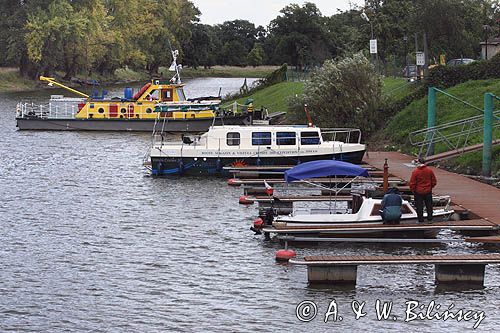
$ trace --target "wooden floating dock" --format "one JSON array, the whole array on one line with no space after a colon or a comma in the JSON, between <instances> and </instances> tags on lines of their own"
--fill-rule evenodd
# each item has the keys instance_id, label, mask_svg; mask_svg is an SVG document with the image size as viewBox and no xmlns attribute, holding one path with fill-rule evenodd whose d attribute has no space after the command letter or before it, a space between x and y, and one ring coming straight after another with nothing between
<instances>
[{"instance_id":1,"label":"wooden floating dock","mask_svg":"<svg viewBox=\"0 0 500 333\"><path fill-rule=\"evenodd\" d=\"M256 171L258 172L263 171L261 172L270 171L285 171L290 169L296 166L297 165L270 165L268 166L241 166L235 167L237 166L231 166L223 167L224 170L229 172L231 173L243 171ZM372 170L376 170L372 165L368 164L364 163L366 164L360 164L359 166L369 171Z\"/></svg>"},{"instance_id":2,"label":"wooden floating dock","mask_svg":"<svg viewBox=\"0 0 500 333\"><path fill-rule=\"evenodd\" d=\"M286 184L285 180L280 178L253 179L241 179L233 178L228 181L228 184L232 186L251 185L259 185L264 186L265 182L269 184ZM344 177L342 178L317 178L311 179L307 181L298 181L293 183L303 183L312 182L322 184L346 184L352 182L353 178L348 178ZM380 179L357 179L354 183L363 184L382 184L384 180ZM396 177L392 177L388 179L390 186L399 185L406 185L408 182Z\"/></svg>"},{"instance_id":3,"label":"wooden floating dock","mask_svg":"<svg viewBox=\"0 0 500 333\"><path fill-rule=\"evenodd\" d=\"M467 239L455 238L451 239L429 238L418 239L414 238L376 238L344 237L303 237L287 235L279 236L278 239L283 241L290 242L330 242L353 243L432 243L442 243L440 244L449 243L461 243L472 242ZM477 237L476 239L485 238L489 238L487 237Z\"/></svg>"},{"instance_id":4,"label":"wooden floating dock","mask_svg":"<svg viewBox=\"0 0 500 333\"><path fill-rule=\"evenodd\" d=\"M486 220L463 220L461 221L450 221L430 223L414 224L384 225L370 225L348 224L325 226L295 226L279 228L273 227L268 227L261 230L265 233L274 234L302 234L309 233L318 234L323 234L343 232L393 232L416 231L446 230L465 231L498 231L500 226Z\"/></svg>"},{"instance_id":5,"label":"wooden floating dock","mask_svg":"<svg viewBox=\"0 0 500 333\"><path fill-rule=\"evenodd\" d=\"M500 211L499 207L500 199L500 189L490 185L482 183L464 176L441 169L432 167L437 179L437 185L433 192L437 194L446 195L451 195L453 203L466 209L478 217L486 219L495 224L500 225ZM409 180L414 167L412 164L413 157L396 152L369 152L365 157L365 161L377 168L382 168L386 157L388 160L390 173L402 179Z\"/></svg>"},{"instance_id":6,"label":"wooden floating dock","mask_svg":"<svg viewBox=\"0 0 500 333\"><path fill-rule=\"evenodd\" d=\"M286 203L301 202L307 202L340 201L352 201L352 195L334 195L330 196L324 195L312 195L308 196L275 196L271 197L267 196L257 196L251 199L256 202L261 203L282 202Z\"/></svg>"},{"instance_id":7,"label":"wooden floating dock","mask_svg":"<svg viewBox=\"0 0 500 333\"><path fill-rule=\"evenodd\" d=\"M435 264L435 284L461 283L474 284L480 286L484 286L484 276L486 264L500 264L500 254L474 254L472 255L405 255L397 256L393 255L379 256L308 256L301 260L290 259L290 263L298 265L306 265L308 268L308 279L309 283L332 284L348 284L355 285L357 278L357 267L360 265L395 265L418 264Z\"/></svg>"},{"instance_id":8,"label":"wooden floating dock","mask_svg":"<svg viewBox=\"0 0 500 333\"><path fill-rule=\"evenodd\" d=\"M483 237L471 237L464 240L468 242L483 243L500 244L500 236L487 236Z\"/></svg>"}]
</instances>

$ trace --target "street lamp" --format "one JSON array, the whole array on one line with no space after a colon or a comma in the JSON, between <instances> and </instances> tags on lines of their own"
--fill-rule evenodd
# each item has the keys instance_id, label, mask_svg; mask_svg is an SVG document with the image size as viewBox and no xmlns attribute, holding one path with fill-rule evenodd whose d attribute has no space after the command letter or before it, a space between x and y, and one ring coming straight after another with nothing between
<instances>
[{"instance_id":1,"label":"street lamp","mask_svg":"<svg viewBox=\"0 0 500 333\"><path fill-rule=\"evenodd\" d=\"M488 31L490 30L490 26L488 25L483 25L483 28L485 35L484 34L485 40L485 47L484 60L488 60Z\"/></svg>"},{"instance_id":2,"label":"street lamp","mask_svg":"<svg viewBox=\"0 0 500 333\"><path fill-rule=\"evenodd\" d=\"M371 57L373 62L373 57L374 57L371 50L371 44L373 39L374 41L374 34L373 25L367 14L363 11L360 15L361 15L362 19L366 21L370 24L371 32L370 51ZM375 52L374 53L376 54L375 67L377 72L379 71L378 64L378 52L375 47ZM375 45L376 47L376 39L375 41Z\"/></svg>"},{"instance_id":3,"label":"street lamp","mask_svg":"<svg viewBox=\"0 0 500 333\"><path fill-rule=\"evenodd\" d=\"M406 34L403 38L403 39L405 43L405 75L407 79L409 76L408 55L407 57L408 51L408 38Z\"/></svg>"},{"instance_id":4,"label":"street lamp","mask_svg":"<svg viewBox=\"0 0 500 333\"><path fill-rule=\"evenodd\" d=\"M371 30L371 39L374 39L373 25L369 18L365 12L362 12L361 15L362 18L370 24Z\"/></svg>"}]
</instances>

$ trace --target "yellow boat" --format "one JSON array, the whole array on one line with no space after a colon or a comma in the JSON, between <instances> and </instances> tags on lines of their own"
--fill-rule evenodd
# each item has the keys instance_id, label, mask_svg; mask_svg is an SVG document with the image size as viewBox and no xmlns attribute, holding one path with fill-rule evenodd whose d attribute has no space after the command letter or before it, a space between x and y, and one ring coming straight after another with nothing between
<instances>
[{"instance_id":1,"label":"yellow boat","mask_svg":"<svg viewBox=\"0 0 500 333\"><path fill-rule=\"evenodd\" d=\"M144 85L134 96L132 88L125 88L123 97L117 98L107 98L104 94L100 97L95 95L91 96L57 82L54 78L41 76L40 80L47 82L51 85L56 85L80 96L76 98L69 98L59 95L52 95L48 105L34 105L30 103L19 103L17 107L17 125L19 129L66 130L152 131L156 122L162 122L163 131L180 132L197 132L206 131L213 124L251 124L252 107L248 106L237 115L233 112L225 113L220 108L221 101L219 97L202 97L188 100L184 93L184 84L155 79Z\"/></svg>"}]
</instances>

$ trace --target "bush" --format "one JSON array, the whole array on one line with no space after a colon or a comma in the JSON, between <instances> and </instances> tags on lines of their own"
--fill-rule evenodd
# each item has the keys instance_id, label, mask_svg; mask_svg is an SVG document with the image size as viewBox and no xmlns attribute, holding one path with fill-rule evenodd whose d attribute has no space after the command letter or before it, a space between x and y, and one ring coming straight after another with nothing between
<instances>
[{"instance_id":1,"label":"bush","mask_svg":"<svg viewBox=\"0 0 500 333\"><path fill-rule=\"evenodd\" d=\"M301 123L305 122L304 104L307 104L314 123L322 127L359 127L365 134L369 134L375 130L386 120L381 114L381 97L382 83L381 78L375 71L374 67L364 55L360 53L337 61L327 60L322 67L313 73L310 80L305 85L304 94L289 99L290 111L287 116L289 120Z\"/></svg>"},{"instance_id":2,"label":"bush","mask_svg":"<svg viewBox=\"0 0 500 333\"><path fill-rule=\"evenodd\" d=\"M491 60L477 62L467 65L449 67L451 66L439 66L434 68L429 71L429 74L425 82L426 87L435 87L443 89L451 87L470 80L475 80L496 79L500 78L500 54L495 55Z\"/></svg>"}]
</instances>

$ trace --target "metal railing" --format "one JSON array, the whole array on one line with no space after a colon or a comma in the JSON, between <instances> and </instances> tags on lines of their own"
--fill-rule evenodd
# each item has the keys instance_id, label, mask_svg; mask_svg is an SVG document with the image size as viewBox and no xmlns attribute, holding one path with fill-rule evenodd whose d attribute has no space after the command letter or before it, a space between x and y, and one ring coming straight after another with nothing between
<instances>
[{"instance_id":1,"label":"metal railing","mask_svg":"<svg viewBox=\"0 0 500 333\"><path fill-rule=\"evenodd\" d=\"M16 117L21 118L29 118L52 119L56 118L61 119L69 119L73 118L78 111L78 107L73 104L53 105L52 103L44 104L38 104L22 102L17 104L16 109Z\"/></svg>"},{"instance_id":2,"label":"metal railing","mask_svg":"<svg viewBox=\"0 0 500 333\"><path fill-rule=\"evenodd\" d=\"M170 141L168 135L161 132L155 132L152 136L152 148L157 148L163 153L163 148L167 149L170 148L180 149L181 157L185 147L191 151L196 150L207 150L209 149L218 151L221 157L224 156L224 152L232 149L237 150L242 149L242 140L246 139L241 137L237 142L237 144L227 145L228 138L224 137L209 137L201 135L195 136L183 136L180 141ZM259 145L247 144L243 145L243 148L252 149L256 149L255 154L246 157L260 156L265 151L266 155L268 151L281 156L280 149L282 148L287 150L287 152L296 151L300 157L302 148L308 148L321 145L320 139L317 144L303 144L298 135L287 137L280 137L272 136L270 144ZM330 128L320 132L324 139L325 135L332 136L334 140L325 140L328 141L338 141L339 136L343 136L347 139L343 143L360 143L361 139L361 132L359 129L345 128ZM295 144L278 144L281 140L293 139ZM237 138L229 138L234 143ZM314 139L314 137L306 137L303 139ZM335 145L331 147L335 151ZM248 140L252 140L252 138L246 138Z\"/></svg>"},{"instance_id":3,"label":"metal railing","mask_svg":"<svg viewBox=\"0 0 500 333\"><path fill-rule=\"evenodd\" d=\"M72 103L51 102L44 104L37 104L30 102L19 102L16 107L16 117L21 118L57 119L73 119L78 112L78 104ZM160 113L155 113L150 106L141 106L135 105L133 111L129 111L128 106L122 108L118 110L116 116L112 117L107 113L103 113L105 118L116 119L120 119L124 118L129 119L140 119L145 118L146 114L148 119L153 119L152 115L155 117L160 117ZM90 111L87 107L87 112L84 113L81 118L102 118L102 114L98 112L98 108L94 111ZM121 110L121 109L125 109L125 113Z\"/></svg>"},{"instance_id":4,"label":"metal railing","mask_svg":"<svg viewBox=\"0 0 500 333\"><path fill-rule=\"evenodd\" d=\"M419 147L419 156L429 156L432 147L437 144L445 145L446 151L459 151L470 145L477 143L470 141L478 138L473 136L483 132L484 115L480 115L472 117L455 121L440 125L415 131L409 134L409 140L411 145ZM500 110L493 112L494 120L492 126L494 130L500 128Z\"/></svg>"},{"instance_id":5,"label":"metal railing","mask_svg":"<svg viewBox=\"0 0 500 333\"><path fill-rule=\"evenodd\" d=\"M360 129L350 128L322 128L321 133L324 141L341 141L345 143L357 143L357 144L361 143L361 139L362 137Z\"/></svg>"}]
</instances>

